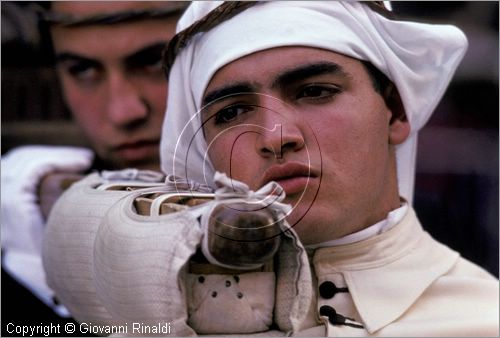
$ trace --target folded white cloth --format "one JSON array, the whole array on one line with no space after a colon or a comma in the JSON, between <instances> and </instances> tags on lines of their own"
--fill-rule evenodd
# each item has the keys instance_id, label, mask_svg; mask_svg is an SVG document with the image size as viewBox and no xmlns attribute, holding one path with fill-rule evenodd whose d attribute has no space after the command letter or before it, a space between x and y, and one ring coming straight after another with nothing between
<instances>
[{"instance_id":1,"label":"folded white cloth","mask_svg":"<svg viewBox=\"0 0 500 338\"><path fill-rule=\"evenodd\" d=\"M130 327L134 323L153 326L170 324L173 336L187 336L199 333L235 333L267 331L273 321L282 332L300 332L313 300L312 276L306 252L292 228L284 232L275 259L277 269L273 272L241 272L227 284L227 276L210 272L204 276L207 283L194 287L195 273L188 270L190 260L200 247L204 233L199 219L202 214L212 209L209 205L222 203L214 195L206 192L206 188L195 184L178 184L170 182L164 183L124 181L121 174L113 176L119 181L108 181L95 172L71 186L55 204L48 220L43 250L43 261L47 274L48 283L77 321L99 325L128 325L130 335L144 335ZM196 187L205 202L193 207L169 208L177 200L163 199L165 194L176 198L186 186ZM231 314L233 320L229 326L220 321L226 315ZM156 205L155 198L165 202L168 212ZM250 192L232 193L243 199ZM193 197L193 191L185 191L183 197ZM246 316L243 321L238 316L242 314ZM213 297L214 290L218 296Z\"/></svg>"},{"instance_id":2,"label":"folded white cloth","mask_svg":"<svg viewBox=\"0 0 500 338\"><path fill-rule=\"evenodd\" d=\"M1 243L3 255L2 262L4 268L9 274L46 304L51 307L61 316L68 316L67 310L53 302L53 294L45 281L45 275L41 261L41 252L43 233L45 221L42 215L38 199L37 190L41 180L46 175L53 172L79 173L89 169L94 156L90 149L73 147L33 145L35 146L23 146L10 151L1 158Z\"/></svg>"},{"instance_id":3,"label":"folded white cloth","mask_svg":"<svg viewBox=\"0 0 500 338\"><path fill-rule=\"evenodd\" d=\"M120 317L113 317L97 293L94 281L94 244L97 232L106 213L116 202L133 193L135 189L146 189L157 186L163 186L164 176L150 171L138 171L134 177L147 177L146 181L139 181L127 178L130 171L126 169L120 171L108 172L102 177L98 172L88 175L80 181L75 183L57 200L47 221L42 251L43 263L46 272L48 285L54 290L58 298L67 308L77 321L99 325L106 325L123 324Z\"/></svg>"}]
</instances>

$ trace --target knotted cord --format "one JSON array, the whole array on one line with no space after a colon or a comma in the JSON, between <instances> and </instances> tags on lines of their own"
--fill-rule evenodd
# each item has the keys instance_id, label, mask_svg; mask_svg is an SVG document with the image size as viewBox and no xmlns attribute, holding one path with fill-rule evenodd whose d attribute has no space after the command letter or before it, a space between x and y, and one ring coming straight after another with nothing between
<instances>
[{"instance_id":1,"label":"knotted cord","mask_svg":"<svg viewBox=\"0 0 500 338\"><path fill-rule=\"evenodd\" d=\"M256 191L252 191L245 183L228 178L226 174L216 172L214 176L214 180L219 187L215 192L215 200L240 199L248 203L264 204L265 208L269 207L276 211L283 212L286 216L292 209L291 205L280 203L285 199L286 195L284 190L278 183L273 181L269 182Z\"/></svg>"}]
</instances>

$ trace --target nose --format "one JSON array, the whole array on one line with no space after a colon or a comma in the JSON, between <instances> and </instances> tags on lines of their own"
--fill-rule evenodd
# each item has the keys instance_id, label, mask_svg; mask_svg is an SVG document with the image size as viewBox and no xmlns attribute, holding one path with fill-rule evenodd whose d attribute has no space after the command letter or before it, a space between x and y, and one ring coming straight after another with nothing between
<instances>
[{"instance_id":1,"label":"nose","mask_svg":"<svg viewBox=\"0 0 500 338\"><path fill-rule=\"evenodd\" d=\"M261 114L263 115L261 127L257 143L257 150L262 157L281 159L286 155L286 153L298 151L304 147L305 143L304 137L299 124L295 117L291 114L282 115L273 111L265 111Z\"/></svg>"},{"instance_id":2,"label":"nose","mask_svg":"<svg viewBox=\"0 0 500 338\"><path fill-rule=\"evenodd\" d=\"M109 121L114 125L120 128L127 129L133 128L143 123L148 117L150 109L146 100L142 97L140 88L135 85L126 75L119 72L114 72L109 75L108 82L108 87L107 112Z\"/></svg>"}]
</instances>

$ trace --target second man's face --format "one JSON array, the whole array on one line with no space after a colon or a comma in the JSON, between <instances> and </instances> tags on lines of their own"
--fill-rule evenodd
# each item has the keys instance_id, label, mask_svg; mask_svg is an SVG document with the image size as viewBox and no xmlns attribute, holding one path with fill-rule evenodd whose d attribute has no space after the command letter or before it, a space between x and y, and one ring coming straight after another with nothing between
<instances>
[{"instance_id":1,"label":"second man's face","mask_svg":"<svg viewBox=\"0 0 500 338\"><path fill-rule=\"evenodd\" d=\"M159 20L144 20L108 25L86 25L74 27L64 27L54 26L51 31L55 52L58 72L62 85L65 99L75 119L100 157L115 168L134 167L159 170L159 144L163 119L166 106L167 85L161 66L161 53L165 44L175 33L175 27L178 16ZM52 10L71 14L78 17L106 13L165 6L165 2L54 2Z\"/></svg>"},{"instance_id":2,"label":"second man's face","mask_svg":"<svg viewBox=\"0 0 500 338\"><path fill-rule=\"evenodd\" d=\"M241 58L221 68L211 80L204 94L201 113L209 156L216 170L226 172L230 177L245 182L254 190L272 180L281 184L288 195L285 201L295 208L289 219L306 245L341 237L384 219L389 211L399 206L393 145L402 142L406 136L398 123L390 124L392 113L380 94L376 92L367 71L360 61L325 50L302 47L281 47L258 52Z\"/></svg>"}]
</instances>

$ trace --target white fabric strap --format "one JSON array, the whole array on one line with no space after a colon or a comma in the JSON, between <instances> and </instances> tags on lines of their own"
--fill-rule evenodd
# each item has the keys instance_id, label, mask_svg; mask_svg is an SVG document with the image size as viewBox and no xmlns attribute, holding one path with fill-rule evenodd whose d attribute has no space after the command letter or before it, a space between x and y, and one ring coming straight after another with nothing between
<instances>
[{"instance_id":1,"label":"white fabric strap","mask_svg":"<svg viewBox=\"0 0 500 338\"><path fill-rule=\"evenodd\" d=\"M198 193L194 192L184 193L174 193L170 192L156 197L152 202L150 208L150 215L152 216L161 215L161 207L164 202L168 199L177 196L182 196L194 198L214 198L214 193ZM203 212L196 210L202 207L205 208L201 203L200 205L191 207L191 213L199 213ZM179 205L179 211L183 207L187 208L187 206Z\"/></svg>"},{"instance_id":2,"label":"white fabric strap","mask_svg":"<svg viewBox=\"0 0 500 338\"><path fill-rule=\"evenodd\" d=\"M213 198L213 190L207 186L191 180L184 179L180 177L173 175L167 175L164 186L162 186L162 192L169 192L155 198L151 204L150 211L150 215L160 215L161 211L161 206L166 200L174 195L184 195L188 197L199 198Z\"/></svg>"},{"instance_id":3,"label":"white fabric strap","mask_svg":"<svg viewBox=\"0 0 500 338\"><path fill-rule=\"evenodd\" d=\"M101 177L106 180L112 181L121 180L134 180L146 182L160 182L166 177L163 173L151 170L143 170L132 168L127 168L127 169L112 171L105 170L101 171Z\"/></svg>"},{"instance_id":4,"label":"white fabric strap","mask_svg":"<svg viewBox=\"0 0 500 338\"><path fill-rule=\"evenodd\" d=\"M167 175L165 181L165 185L172 188L172 191L181 191L185 192L185 191L205 193L212 193L213 189L208 186L192 180L188 180L178 176L172 175Z\"/></svg>"}]
</instances>

